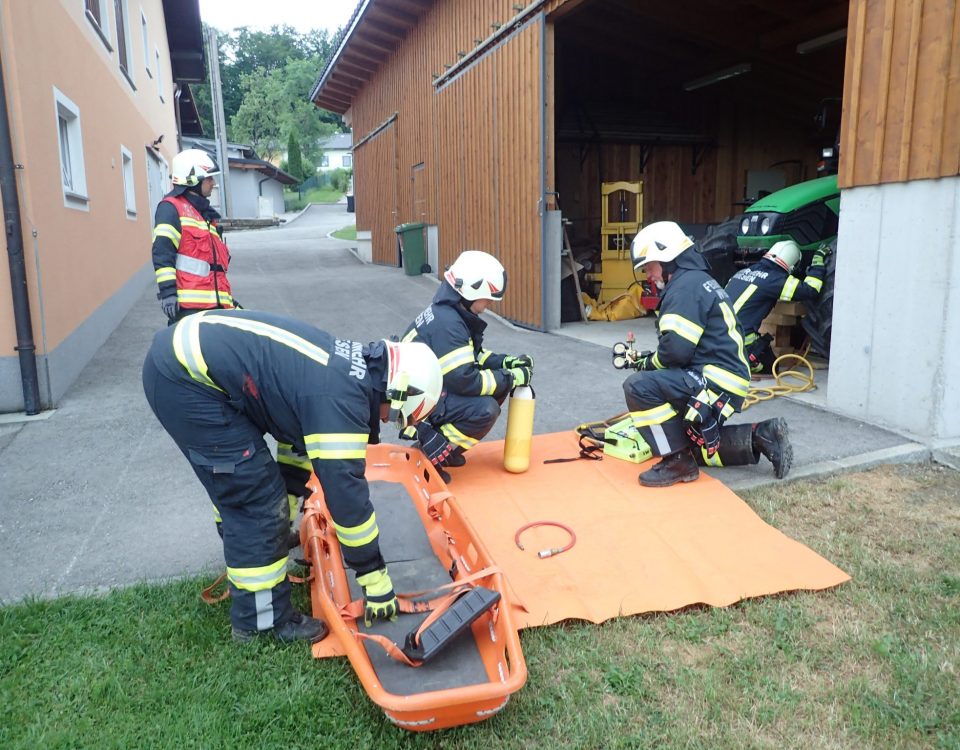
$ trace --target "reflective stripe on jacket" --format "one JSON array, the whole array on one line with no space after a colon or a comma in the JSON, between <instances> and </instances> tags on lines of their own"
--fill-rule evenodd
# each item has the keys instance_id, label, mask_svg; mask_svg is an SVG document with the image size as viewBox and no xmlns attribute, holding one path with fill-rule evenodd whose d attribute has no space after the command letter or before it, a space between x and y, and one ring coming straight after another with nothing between
<instances>
[{"instance_id":1,"label":"reflective stripe on jacket","mask_svg":"<svg viewBox=\"0 0 960 750\"><path fill-rule=\"evenodd\" d=\"M173 196L167 195L158 206L156 223L153 234L153 257L156 277L161 297L175 291L180 307L192 309L233 308L234 304L227 275L230 258L229 252L215 225L205 220L184 195ZM176 210L176 219L168 209L162 208L167 203Z\"/></svg>"},{"instance_id":2,"label":"reflective stripe on jacket","mask_svg":"<svg viewBox=\"0 0 960 750\"><path fill-rule=\"evenodd\" d=\"M657 324L660 337L653 361L657 369L674 368L688 368L700 371L717 392L722 391L732 395L745 396L750 384L750 374L744 351L743 335L726 292L706 271L683 268L679 268L671 277L663 292Z\"/></svg>"},{"instance_id":3,"label":"reflective stripe on jacket","mask_svg":"<svg viewBox=\"0 0 960 750\"><path fill-rule=\"evenodd\" d=\"M278 315L242 310L205 310L188 316L156 336L170 338L151 350L164 353L153 358L161 372L169 378L209 388L212 395L224 401L227 414L237 412L278 441L278 460L316 472L347 564L361 573L383 566L378 540L378 528L365 475L366 446L379 440L378 414L387 354L381 341L370 345L340 339L300 321Z\"/></svg>"},{"instance_id":4,"label":"reflective stripe on jacket","mask_svg":"<svg viewBox=\"0 0 960 750\"><path fill-rule=\"evenodd\" d=\"M821 292L825 270L824 266L810 267L802 282L798 277L793 276L776 263L768 259L763 259L754 265L739 271L727 282L726 291L732 302L734 310L746 334L755 333L778 301L803 301L816 298Z\"/></svg>"},{"instance_id":5,"label":"reflective stripe on jacket","mask_svg":"<svg viewBox=\"0 0 960 750\"><path fill-rule=\"evenodd\" d=\"M462 306L460 294L444 281L435 295L432 304L420 313L404 334L402 341L419 341L427 344L439 359L446 392L466 396L490 396L499 397L511 390L513 379L502 367L505 355L495 354L483 349L483 338L486 322Z\"/></svg>"}]
</instances>

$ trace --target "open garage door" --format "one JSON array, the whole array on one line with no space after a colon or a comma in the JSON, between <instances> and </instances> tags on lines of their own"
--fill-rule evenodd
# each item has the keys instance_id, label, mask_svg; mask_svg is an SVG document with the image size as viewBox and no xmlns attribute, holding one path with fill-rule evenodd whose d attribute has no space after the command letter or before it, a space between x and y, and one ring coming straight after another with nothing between
<instances>
[{"instance_id":1,"label":"open garage door","mask_svg":"<svg viewBox=\"0 0 960 750\"><path fill-rule=\"evenodd\" d=\"M673 219L699 240L711 226L736 218L758 199L781 188L818 177L822 148L836 144L844 76L848 0L798 0L788 3L760 3L743 0L667 3L654 0L582 0L561 6L548 20L554 24L555 56L556 179L564 218L571 221L570 232L578 259L592 267L582 278L587 291L599 298L603 281L601 254L603 212L601 186L605 183L641 183L640 224ZM622 200L606 212L612 215L626 203ZM632 235L618 240L627 246Z\"/></svg>"}]
</instances>

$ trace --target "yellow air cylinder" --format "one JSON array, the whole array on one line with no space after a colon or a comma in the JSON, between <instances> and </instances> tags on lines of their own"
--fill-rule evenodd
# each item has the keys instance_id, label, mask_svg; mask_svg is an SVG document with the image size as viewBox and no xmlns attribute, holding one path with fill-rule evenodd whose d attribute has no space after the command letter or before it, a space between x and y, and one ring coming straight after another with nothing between
<instances>
[{"instance_id":1,"label":"yellow air cylinder","mask_svg":"<svg viewBox=\"0 0 960 750\"><path fill-rule=\"evenodd\" d=\"M508 471L514 473L524 473L529 467L532 443L534 415L535 409L535 394L531 386L519 386L514 388L509 399L506 435L504 446L504 468Z\"/></svg>"}]
</instances>

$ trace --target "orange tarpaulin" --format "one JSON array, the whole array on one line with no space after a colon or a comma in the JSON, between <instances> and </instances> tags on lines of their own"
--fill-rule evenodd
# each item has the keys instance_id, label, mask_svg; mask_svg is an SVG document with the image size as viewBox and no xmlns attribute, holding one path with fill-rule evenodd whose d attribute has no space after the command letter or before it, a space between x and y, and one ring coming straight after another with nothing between
<instances>
[{"instance_id":1,"label":"orange tarpaulin","mask_svg":"<svg viewBox=\"0 0 960 750\"><path fill-rule=\"evenodd\" d=\"M726 606L742 599L793 590L818 590L836 586L850 579L847 574L806 547L765 523L725 485L703 473L698 481L655 490L639 486L636 475L653 462L641 466L613 458L544 464L543 460L578 456L577 436L572 431L534 436L529 471L514 475L502 469L503 441L483 442L467 454L467 466L452 470L450 489L494 561L506 575L517 628L545 625L568 619L580 619L598 623L617 616L672 610L695 604ZM515 532L524 524L543 519L568 525L578 536L573 549L545 560L536 555L540 549L565 546L570 536L563 530L549 526L529 529L522 535L523 552L514 543ZM315 657L343 653L331 637L314 647ZM387 538L396 531L384 525L380 535Z\"/></svg>"},{"instance_id":2,"label":"orange tarpaulin","mask_svg":"<svg viewBox=\"0 0 960 750\"><path fill-rule=\"evenodd\" d=\"M544 464L545 459L578 456L577 437L572 431L534 436L530 467L525 474L510 474L502 468L503 442L482 443L469 452L467 466L452 470L451 489L494 559L505 572L516 599L524 606L514 614L519 627L532 627L574 618L600 623L615 616L672 610L699 603L723 607L746 598L793 590L815 590L833 587L850 579L847 574L806 547L763 522L749 506L721 483L703 473L698 481L654 490L637 483L637 474L653 462L640 466L613 458ZM571 527L578 537L575 547L563 554L545 559L537 558L537 550L564 545L569 537L561 528L537 527L522 535L523 552L514 543L514 532L528 521L555 520Z\"/></svg>"}]
</instances>

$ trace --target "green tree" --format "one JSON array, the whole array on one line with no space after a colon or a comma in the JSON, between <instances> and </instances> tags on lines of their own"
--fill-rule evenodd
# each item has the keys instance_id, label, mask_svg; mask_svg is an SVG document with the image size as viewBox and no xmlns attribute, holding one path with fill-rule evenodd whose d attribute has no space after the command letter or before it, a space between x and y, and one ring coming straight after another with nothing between
<instances>
[{"instance_id":1,"label":"green tree","mask_svg":"<svg viewBox=\"0 0 960 750\"><path fill-rule=\"evenodd\" d=\"M231 33L218 32L220 71L225 119L230 140L249 143L260 152L266 146L263 156L276 155L291 132L296 133L304 158L314 161L319 159L317 141L343 128L342 118L335 113L316 108L308 99L313 86L334 52L339 33L332 35L325 30L314 30L302 35L289 26L273 26L269 32L253 31L245 27L236 28ZM203 130L209 136L214 136L209 83L192 85ZM272 125L267 121L272 115L278 122Z\"/></svg>"},{"instance_id":2,"label":"green tree","mask_svg":"<svg viewBox=\"0 0 960 750\"><path fill-rule=\"evenodd\" d=\"M283 134L281 119L276 113L283 111L286 104L284 95L277 78L261 68L242 76L240 85L243 92L243 100L237 112L231 120L231 139L251 145L261 158L272 160L279 156L282 150Z\"/></svg>"},{"instance_id":3,"label":"green tree","mask_svg":"<svg viewBox=\"0 0 960 750\"><path fill-rule=\"evenodd\" d=\"M306 176L303 171L303 165L299 141L294 133L290 132L288 139L287 152L287 171L300 182L304 180Z\"/></svg>"}]
</instances>

